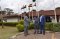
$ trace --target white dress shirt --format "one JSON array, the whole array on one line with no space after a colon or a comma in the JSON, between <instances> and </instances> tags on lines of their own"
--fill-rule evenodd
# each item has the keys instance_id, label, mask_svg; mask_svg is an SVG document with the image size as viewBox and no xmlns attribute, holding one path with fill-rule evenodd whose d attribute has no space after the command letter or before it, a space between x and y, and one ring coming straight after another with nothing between
<instances>
[{"instance_id":1,"label":"white dress shirt","mask_svg":"<svg viewBox=\"0 0 60 39\"><path fill-rule=\"evenodd\" d=\"M41 23L42 16L40 17L40 21Z\"/></svg>"}]
</instances>

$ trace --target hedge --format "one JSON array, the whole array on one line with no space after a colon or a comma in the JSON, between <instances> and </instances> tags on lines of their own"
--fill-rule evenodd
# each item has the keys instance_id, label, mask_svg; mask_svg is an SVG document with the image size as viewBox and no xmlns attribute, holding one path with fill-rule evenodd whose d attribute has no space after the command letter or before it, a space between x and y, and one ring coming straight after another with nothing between
<instances>
[{"instance_id":1,"label":"hedge","mask_svg":"<svg viewBox=\"0 0 60 39\"><path fill-rule=\"evenodd\" d=\"M2 25L2 22L0 22L0 25Z\"/></svg>"},{"instance_id":2,"label":"hedge","mask_svg":"<svg viewBox=\"0 0 60 39\"><path fill-rule=\"evenodd\" d=\"M16 25L17 28L19 32L25 31L24 30L24 26L20 24Z\"/></svg>"},{"instance_id":3,"label":"hedge","mask_svg":"<svg viewBox=\"0 0 60 39\"><path fill-rule=\"evenodd\" d=\"M45 25L45 30L53 31L56 32L60 32L60 23L55 23L47 22ZM21 30L23 31L24 29L24 20L20 20L20 22L16 25L19 32ZM30 22L30 27L29 25L28 29L34 29L34 25L33 22ZM21 28L22 26L23 28L21 29ZM18 28L19 26L20 28ZM19 29L20 29L20 30L19 31Z\"/></svg>"},{"instance_id":4,"label":"hedge","mask_svg":"<svg viewBox=\"0 0 60 39\"><path fill-rule=\"evenodd\" d=\"M4 24L2 25L6 26L15 26L19 23L17 22L0 22L0 25Z\"/></svg>"},{"instance_id":5,"label":"hedge","mask_svg":"<svg viewBox=\"0 0 60 39\"><path fill-rule=\"evenodd\" d=\"M45 29L51 31L53 30L53 23L47 22L45 25Z\"/></svg>"},{"instance_id":6,"label":"hedge","mask_svg":"<svg viewBox=\"0 0 60 39\"><path fill-rule=\"evenodd\" d=\"M60 23L56 23L58 24L53 24L53 31L56 32L60 32Z\"/></svg>"},{"instance_id":7,"label":"hedge","mask_svg":"<svg viewBox=\"0 0 60 39\"><path fill-rule=\"evenodd\" d=\"M46 23L45 25L45 29L51 31L56 32L60 32L60 23Z\"/></svg>"},{"instance_id":8,"label":"hedge","mask_svg":"<svg viewBox=\"0 0 60 39\"><path fill-rule=\"evenodd\" d=\"M19 24L24 25L24 20L20 20Z\"/></svg>"}]
</instances>

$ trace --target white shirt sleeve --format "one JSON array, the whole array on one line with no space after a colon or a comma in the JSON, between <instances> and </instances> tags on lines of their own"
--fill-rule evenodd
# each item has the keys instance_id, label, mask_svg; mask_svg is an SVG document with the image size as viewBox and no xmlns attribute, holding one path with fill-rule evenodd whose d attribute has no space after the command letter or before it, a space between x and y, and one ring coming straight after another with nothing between
<instances>
[{"instance_id":1,"label":"white shirt sleeve","mask_svg":"<svg viewBox=\"0 0 60 39\"><path fill-rule=\"evenodd\" d=\"M41 23L42 16L40 17L40 21Z\"/></svg>"}]
</instances>

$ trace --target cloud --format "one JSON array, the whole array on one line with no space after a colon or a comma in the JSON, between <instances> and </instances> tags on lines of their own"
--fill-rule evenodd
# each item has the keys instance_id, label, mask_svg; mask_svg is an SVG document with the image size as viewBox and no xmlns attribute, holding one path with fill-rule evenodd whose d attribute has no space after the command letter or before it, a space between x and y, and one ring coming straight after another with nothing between
<instances>
[{"instance_id":1,"label":"cloud","mask_svg":"<svg viewBox=\"0 0 60 39\"><path fill-rule=\"evenodd\" d=\"M32 3L32 0L1 0L0 3L0 5L2 8L3 9L7 7L13 9L15 13L16 12L20 12L18 13L24 12L24 10L23 11L21 11L21 7L24 5L28 5L27 6ZM42 9L46 10L53 9L54 9L54 7L53 0L36 0L37 6L33 8L35 9L39 10L38 11ZM60 0L54 0L55 6L55 7L59 7L60 5ZM28 12L29 11L28 8L28 6L25 10L26 11ZM32 8L31 9L32 11Z\"/></svg>"}]
</instances>

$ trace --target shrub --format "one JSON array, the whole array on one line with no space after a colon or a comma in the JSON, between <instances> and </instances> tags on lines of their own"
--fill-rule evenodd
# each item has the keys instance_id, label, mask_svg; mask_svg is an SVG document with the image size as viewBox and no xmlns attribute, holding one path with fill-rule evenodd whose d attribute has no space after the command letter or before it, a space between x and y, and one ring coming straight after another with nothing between
<instances>
[{"instance_id":1,"label":"shrub","mask_svg":"<svg viewBox=\"0 0 60 39\"><path fill-rule=\"evenodd\" d=\"M60 32L60 23L57 23L53 25L53 31L56 32Z\"/></svg>"},{"instance_id":2,"label":"shrub","mask_svg":"<svg viewBox=\"0 0 60 39\"><path fill-rule=\"evenodd\" d=\"M57 32L60 31L60 23L55 23L47 22L45 25L45 29L51 31ZM16 25L18 30L19 31L23 31L24 29L24 20L19 20L21 21L17 24L19 25ZM28 28L29 29L34 29L34 25L33 22L30 22L30 24Z\"/></svg>"},{"instance_id":3,"label":"shrub","mask_svg":"<svg viewBox=\"0 0 60 39\"><path fill-rule=\"evenodd\" d=\"M19 23L17 22L0 22L0 25L4 24L2 25L6 26L15 26Z\"/></svg>"},{"instance_id":4,"label":"shrub","mask_svg":"<svg viewBox=\"0 0 60 39\"><path fill-rule=\"evenodd\" d=\"M19 23L17 22L6 22L4 23L3 24L3 25L10 26L15 26Z\"/></svg>"},{"instance_id":5,"label":"shrub","mask_svg":"<svg viewBox=\"0 0 60 39\"><path fill-rule=\"evenodd\" d=\"M34 24L31 22L29 27L27 28L30 29L34 29Z\"/></svg>"},{"instance_id":6,"label":"shrub","mask_svg":"<svg viewBox=\"0 0 60 39\"><path fill-rule=\"evenodd\" d=\"M16 25L16 26L18 30L19 31L23 31L24 30L23 26L24 28L24 20L19 20L21 21L17 24L19 25ZM31 21L30 24L28 27L28 29L33 29L34 27L34 25ZM22 26L22 30L21 28Z\"/></svg>"},{"instance_id":7,"label":"shrub","mask_svg":"<svg viewBox=\"0 0 60 39\"><path fill-rule=\"evenodd\" d=\"M60 32L60 23L46 23L45 28L47 30L55 32Z\"/></svg>"},{"instance_id":8,"label":"shrub","mask_svg":"<svg viewBox=\"0 0 60 39\"><path fill-rule=\"evenodd\" d=\"M24 29L24 20L20 20L20 21L16 26L19 32L23 31Z\"/></svg>"},{"instance_id":9,"label":"shrub","mask_svg":"<svg viewBox=\"0 0 60 39\"><path fill-rule=\"evenodd\" d=\"M24 26L20 24L16 25L16 26L19 32L22 32L24 30Z\"/></svg>"},{"instance_id":10,"label":"shrub","mask_svg":"<svg viewBox=\"0 0 60 39\"><path fill-rule=\"evenodd\" d=\"M19 24L23 25L24 24L24 20L20 20Z\"/></svg>"},{"instance_id":11,"label":"shrub","mask_svg":"<svg viewBox=\"0 0 60 39\"><path fill-rule=\"evenodd\" d=\"M0 22L0 25L2 25L2 22Z\"/></svg>"},{"instance_id":12,"label":"shrub","mask_svg":"<svg viewBox=\"0 0 60 39\"><path fill-rule=\"evenodd\" d=\"M24 25L20 24L16 25L16 26L19 32L23 31L24 29ZM34 28L34 24L32 23L31 22L29 27L28 25L28 29L33 29Z\"/></svg>"},{"instance_id":13,"label":"shrub","mask_svg":"<svg viewBox=\"0 0 60 39\"><path fill-rule=\"evenodd\" d=\"M45 24L45 29L48 30L53 31L53 23L49 23L51 22Z\"/></svg>"}]
</instances>

